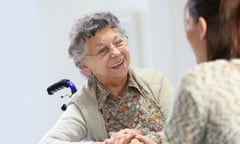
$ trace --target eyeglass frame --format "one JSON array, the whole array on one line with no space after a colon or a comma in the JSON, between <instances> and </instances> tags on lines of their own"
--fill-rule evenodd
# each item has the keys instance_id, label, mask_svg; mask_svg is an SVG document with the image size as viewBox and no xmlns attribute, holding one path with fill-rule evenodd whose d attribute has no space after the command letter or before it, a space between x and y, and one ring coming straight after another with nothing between
<instances>
[{"instance_id":1,"label":"eyeglass frame","mask_svg":"<svg viewBox=\"0 0 240 144\"><path fill-rule=\"evenodd\" d=\"M98 47L101 47L96 49L100 49L94 54L87 54L84 56L89 57L87 56L92 57L97 57L102 58L109 54L111 51L112 53L113 48L115 48L119 50L127 47L128 43L127 39L129 38L126 36L116 36L112 42L109 44L111 45L110 47L108 43L108 46L103 44L99 44L102 45ZM121 43L123 44L120 44Z\"/></svg>"}]
</instances>

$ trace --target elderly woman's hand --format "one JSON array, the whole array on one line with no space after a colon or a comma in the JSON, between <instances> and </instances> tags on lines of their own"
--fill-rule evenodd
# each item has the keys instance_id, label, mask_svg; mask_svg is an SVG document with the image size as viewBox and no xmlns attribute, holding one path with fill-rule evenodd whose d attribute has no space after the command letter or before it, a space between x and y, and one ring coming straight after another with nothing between
<instances>
[{"instance_id":1,"label":"elderly woman's hand","mask_svg":"<svg viewBox=\"0 0 240 144\"><path fill-rule=\"evenodd\" d=\"M129 144L133 138L137 135L141 135L142 133L142 132L137 130L131 129L124 129L122 130L118 131L120 132L110 132L109 135L110 133L110 138L106 140L105 141L106 144Z\"/></svg>"}]
</instances>

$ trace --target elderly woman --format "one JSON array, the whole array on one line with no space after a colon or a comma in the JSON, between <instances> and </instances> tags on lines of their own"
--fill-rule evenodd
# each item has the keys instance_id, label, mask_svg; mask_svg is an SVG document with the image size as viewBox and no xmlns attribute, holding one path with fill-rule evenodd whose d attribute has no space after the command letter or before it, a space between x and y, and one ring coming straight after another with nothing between
<instances>
[{"instance_id":1,"label":"elderly woman","mask_svg":"<svg viewBox=\"0 0 240 144\"><path fill-rule=\"evenodd\" d=\"M188 0L185 11L186 36L191 45L199 65L189 71L182 81L180 94L179 93L173 106L173 112L167 121L161 136L162 142L164 144L240 144L240 0ZM155 143L146 136L137 135L136 137L139 141L139 143L153 144Z\"/></svg>"},{"instance_id":2,"label":"elderly woman","mask_svg":"<svg viewBox=\"0 0 240 144\"><path fill-rule=\"evenodd\" d=\"M73 28L70 39L69 53L76 65L81 71L88 78L87 82L70 101L67 109L55 125L42 139L40 143L103 143L109 136L114 137L114 142L119 143L123 142L128 143L137 134L148 135L154 140L160 139L158 131L162 129L163 124L168 115L172 94L171 88L167 80L162 74L157 71L129 67L130 61L130 56L127 47L127 37L124 30L121 27L118 18L109 12L103 12L101 13L94 13L83 17L78 20Z\"/></svg>"}]
</instances>

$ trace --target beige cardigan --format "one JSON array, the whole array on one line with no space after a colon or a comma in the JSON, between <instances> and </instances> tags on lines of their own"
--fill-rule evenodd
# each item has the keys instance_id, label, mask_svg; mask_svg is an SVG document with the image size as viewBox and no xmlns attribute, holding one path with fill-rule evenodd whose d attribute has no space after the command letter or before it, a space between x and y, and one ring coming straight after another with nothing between
<instances>
[{"instance_id":1,"label":"beige cardigan","mask_svg":"<svg viewBox=\"0 0 240 144\"><path fill-rule=\"evenodd\" d=\"M55 144L67 144L72 143L76 144L87 143L91 143L94 141L102 141L107 138L107 134L104 121L102 115L98 110L96 97L95 84L88 81L88 83L79 91L75 94L69 103L67 110L63 114L60 119L56 122L55 126L43 137L39 144L48 144L46 143ZM138 85L150 93L151 94L147 96L153 97L159 104L162 110L163 114L167 117L169 112L170 105L171 105L173 96L172 92L172 88L169 84L168 80L159 72L154 70L146 69L134 68L130 68L129 72L132 73L133 78L135 79Z\"/></svg>"}]
</instances>

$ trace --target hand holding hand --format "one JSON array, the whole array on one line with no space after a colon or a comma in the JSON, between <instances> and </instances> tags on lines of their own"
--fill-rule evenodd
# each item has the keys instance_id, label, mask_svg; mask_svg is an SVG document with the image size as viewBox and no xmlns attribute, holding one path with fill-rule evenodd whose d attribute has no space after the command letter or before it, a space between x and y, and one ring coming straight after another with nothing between
<instances>
[{"instance_id":1,"label":"hand holding hand","mask_svg":"<svg viewBox=\"0 0 240 144\"><path fill-rule=\"evenodd\" d=\"M122 129L124 130L120 130L119 132L110 132L109 135L110 135L110 139L105 140L105 143L108 144L126 144L130 143L131 140L137 135L143 134L141 133L142 132L137 130L131 129Z\"/></svg>"}]
</instances>

